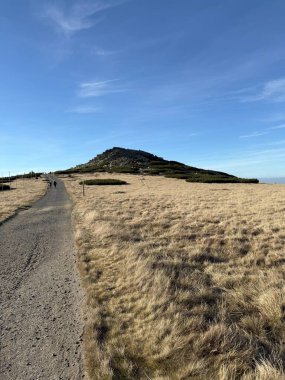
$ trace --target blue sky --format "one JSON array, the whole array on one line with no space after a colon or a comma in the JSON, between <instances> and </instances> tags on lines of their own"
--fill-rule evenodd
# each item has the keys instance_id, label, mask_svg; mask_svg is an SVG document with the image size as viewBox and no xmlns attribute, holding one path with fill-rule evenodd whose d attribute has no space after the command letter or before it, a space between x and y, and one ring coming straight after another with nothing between
<instances>
[{"instance_id":1,"label":"blue sky","mask_svg":"<svg viewBox=\"0 0 285 380\"><path fill-rule=\"evenodd\" d=\"M226 171L239 176L252 177L284 176L285 172L285 4L284 0L100 0L40 0L5 0L1 2L0 25L0 84L0 175L9 171L13 173L31 170L53 170L70 167L87 161L104 150L116 146L146 150L168 159L177 160L195 166Z\"/></svg>"}]
</instances>

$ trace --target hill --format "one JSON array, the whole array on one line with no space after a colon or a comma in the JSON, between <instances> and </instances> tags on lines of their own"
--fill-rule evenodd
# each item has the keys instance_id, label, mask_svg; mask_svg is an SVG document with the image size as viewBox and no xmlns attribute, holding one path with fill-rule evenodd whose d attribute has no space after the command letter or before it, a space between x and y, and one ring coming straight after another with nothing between
<instances>
[{"instance_id":1,"label":"hill","mask_svg":"<svg viewBox=\"0 0 285 380\"><path fill-rule=\"evenodd\" d=\"M156 175L162 175L169 178L173 178L184 179L189 182L223 183L258 183L258 179L244 179L222 172L192 167L176 161L169 161L145 151L114 147L98 155L86 163L67 170L58 171L57 174L76 173L102 172L121 173Z\"/></svg>"}]
</instances>

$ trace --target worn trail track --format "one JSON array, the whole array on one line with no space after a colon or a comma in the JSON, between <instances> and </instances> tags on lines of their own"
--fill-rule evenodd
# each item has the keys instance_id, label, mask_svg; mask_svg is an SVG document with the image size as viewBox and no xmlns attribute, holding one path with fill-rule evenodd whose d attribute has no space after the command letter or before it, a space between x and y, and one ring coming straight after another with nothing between
<instances>
[{"instance_id":1,"label":"worn trail track","mask_svg":"<svg viewBox=\"0 0 285 380\"><path fill-rule=\"evenodd\" d=\"M0 380L75 380L84 378L81 353L82 332L83 326L81 313L82 305L82 296L76 268L71 223L71 204L63 183L58 180L57 188L49 189L46 195L28 210L24 211L0 226Z\"/></svg>"}]
</instances>

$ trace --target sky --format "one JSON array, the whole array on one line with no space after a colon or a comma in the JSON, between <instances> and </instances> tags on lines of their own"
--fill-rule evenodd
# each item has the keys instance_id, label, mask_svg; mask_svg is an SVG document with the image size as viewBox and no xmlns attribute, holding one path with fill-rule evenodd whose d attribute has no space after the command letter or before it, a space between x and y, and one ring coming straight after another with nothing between
<instances>
[{"instance_id":1,"label":"sky","mask_svg":"<svg viewBox=\"0 0 285 380\"><path fill-rule=\"evenodd\" d=\"M0 16L0 174L65 169L85 162L107 149L117 146L148 151L166 159L180 161L193 166L222 171L245 177L285 177L285 0L60 0L2 0Z\"/></svg>"}]
</instances>

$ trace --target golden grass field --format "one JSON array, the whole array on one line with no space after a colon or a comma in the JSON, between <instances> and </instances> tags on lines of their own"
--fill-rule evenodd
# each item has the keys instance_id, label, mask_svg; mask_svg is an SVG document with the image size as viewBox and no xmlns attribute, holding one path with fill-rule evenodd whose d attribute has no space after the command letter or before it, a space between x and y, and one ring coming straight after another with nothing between
<instances>
[{"instance_id":1,"label":"golden grass field","mask_svg":"<svg viewBox=\"0 0 285 380\"><path fill-rule=\"evenodd\" d=\"M73 217L80 260L80 266L87 295L87 318L85 334L86 366L92 380L127 379L178 380L187 379L224 380L238 379L247 380L285 380L285 281L285 185L213 184L196 184L174 179L125 175L98 174L65 178L65 184L74 201ZM78 178L116 178L125 180L130 184L125 186L87 186L84 198Z\"/></svg>"},{"instance_id":2,"label":"golden grass field","mask_svg":"<svg viewBox=\"0 0 285 380\"><path fill-rule=\"evenodd\" d=\"M15 181L11 182L11 191L0 191L0 223L15 213L18 209L22 207L26 207L30 205L41 196L45 193L46 188L46 184L40 177L38 180L34 179L18 179Z\"/></svg>"}]
</instances>

